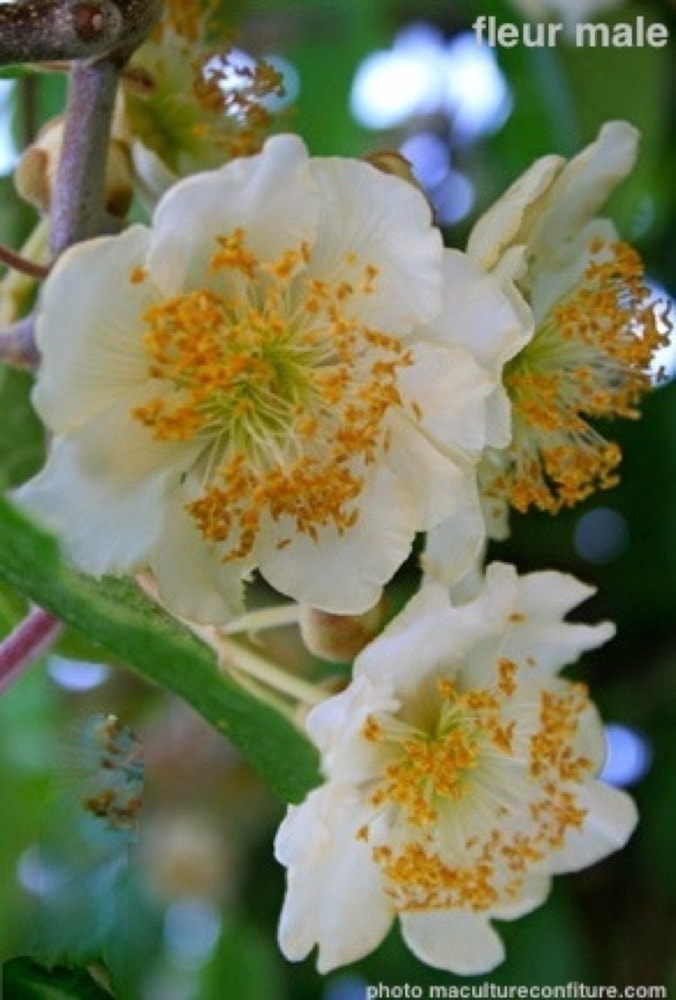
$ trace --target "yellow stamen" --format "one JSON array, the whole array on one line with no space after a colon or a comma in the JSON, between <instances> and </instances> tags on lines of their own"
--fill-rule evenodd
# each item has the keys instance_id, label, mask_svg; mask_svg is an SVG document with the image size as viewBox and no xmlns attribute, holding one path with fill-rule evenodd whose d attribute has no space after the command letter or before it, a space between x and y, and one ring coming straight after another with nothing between
<instances>
[{"instance_id":1,"label":"yellow stamen","mask_svg":"<svg viewBox=\"0 0 676 1000\"><path fill-rule=\"evenodd\" d=\"M651 387L650 364L655 352L666 343L666 335L658 329L665 317L659 317L644 278L644 269L639 255L625 243L606 244L597 240L591 246L592 259L578 288L551 311L533 339L506 368L505 383L512 402L513 434L508 471L496 475L487 488L488 496L505 496L521 512L533 507L553 513L582 501L595 490L615 486L621 454L618 446L605 440L588 421L616 417L637 418L639 398Z\"/></svg>"},{"instance_id":2,"label":"yellow stamen","mask_svg":"<svg viewBox=\"0 0 676 1000\"><path fill-rule=\"evenodd\" d=\"M353 527L360 513L356 503L364 487L366 470L388 446L387 414L403 405L397 385L400 370L413 362L397 338L364 325L356 318L359 281L323 282L303 276L310 252L308 245L285 249L274 262L261 262L247 243L243 229L218 237L209 269L215 280L224 282L228 293L200 287L148 308L143 318L148 329L144 340L151 378L162 381L156 396L132 414L161 441L199 441L203 446L204 488L186 507L206 541L230 545L223 558L242 559L252 551L264 516L290 520L295 530L315 540L321 528L332 528L341 533ZM376 267L355 262L353 272L374 281Z\"/></svg>"},{"instance_id":3,"label":"yellow stamen","mask_svg":"<svg viewBox=\"0 0 676 1000\"><path fill-rule=\"evenodd\" d=\"M541 689L538 728L530 734L527 753L528 784L518 784L523 801L513 802L506 783L504 804L493 800L494 792L487 793L486 776L495 772L495 758L506 762L506 774L523 761L523 735L518 751L515 742L519 724L513 715L518 663L504 658L496 662L497 685L461 691L445 676L422 698L424 726L416 728L409 722L384 714L368 718L362 729L362 738L385 747L387 763L369 798L376 811L394 810L392 825L399 833L391 843L379 842L380 824L370 823L361 827L357 837L372 844L372 855L386 879L392 907L401 913L450 908L484 911L519 894L525 878L547 854L562 847L570 831L581 829L586 813L578 804L577 792L592 770L592 763L575 750L580 718L589 706L584 685L570 685L560 694ZM461 837L459 850L448 856L440 824L452 823L456 807L466 819L476 815L489 819L484 832ZM432 697L438 698L436 715L429 702ZM474 812L472 798L482 800Z\"/></svg>"}]
</instances>

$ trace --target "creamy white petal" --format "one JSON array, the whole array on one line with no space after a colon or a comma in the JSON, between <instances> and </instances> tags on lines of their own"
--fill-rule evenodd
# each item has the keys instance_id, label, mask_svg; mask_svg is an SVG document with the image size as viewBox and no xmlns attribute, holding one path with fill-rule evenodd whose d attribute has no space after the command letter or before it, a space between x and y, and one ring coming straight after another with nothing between
<instances>
[{"instance_id":1,"label":"creamy white petal","mask_svg":"<svg viewBox=\"0 0 676 1000\"><path fill-rule=\"evenodd\" d=\"M141 317L156 296L150 282L131 282L134 268L143 267L149 232L142 226L132 226L119 236L99 238L79 244L63 254L45 284L38 311L38 339L42 360L33 397L35 408L55 433L77 427L111 403L119 394L140 385L147 377L148 361L142 346L144 327Z\"/></svg>"},{"instance_id":2,"label":"creamy white petal","mask_svg":"<svg viewBox=\"0 0 676 1000\"><path fill-rule=\"evenodd\" d=\"M337 158L318 158L310 161L310 170L319 187L321 207L321 223L307 272L320 279L333 281L346 280L359 285L365 264L377 268L373 293L354 300L354 310L362 321L390 333L406 333L416 324L429 321L439 310L441 298L441 265L443 249L439 232L432 224L431 211L425 197L407 181L382 173L367 163ZM357 262L353 267L347 262L350 254L356 254ZM349 298L343 306L348 314L351 307Z\"/></svg>"},{"instance_id":3,"label":"creamy white petal","mask_svg":"<svg viewBox=\"0 0 676 1000\"><path fill-rule=\"evenodd\" d=\"M496 906L491 908L490 914L492 918L511 920L517 919L533 911L545 902L551 890L552 882L551 877L543 875L534 875L526 878L517 895L511 899L502 901Z\"/></svg>"},{"instance_id":4,"label":"creamy white petal","mask_svg":"<svg viewBox=\"0 0 676 1000\"><path fill-rule=\"evenodd\" d=\"M279 942L282 951L289 960L303 959L316 944L318 948L317 966L321 974L355 961L375 949L388 931L393 915L387 904L379 870L372 860L370 846L355 836L364 819L359 796L348 786L331 784L311 792L303 804L292 808L279 830L275 844L276 856L281 863L289 865L286 895L279 923Z\"/></svg>"},{"instance_id":5,"label":"creamy white petal","mask_svg":"<svg viewBox=\"0 0 676 1000\"><path fill-rule=\"evenodd\" d=\"M378 776L383 769L383 750L377 743L360 738L363 727L370 715L396 712L401 702L392 696L387 668L381 670L376 685L365 675L355 677L352 683L341 693L321 703L308 714L305 725L310 737L321 752L323 770L327 777L342 782L350 782L355 785Z\"/></svg>"},{"instance_id":6,"label":"creamy white petal","mask_svg":"<svg viewBox=\"0 0 676 1000\"><path fill-rule=\"evenodd\" d=\"M610 245L620 240L617 229L611 221L603 219L593 219L572 238L567 246L559 245L556 257L544 256L539 258L529 277L529 290L531 306L536 323L540 325L550 312L554 308L563 300L576 292L584 278L585 273L592 262L591 248L597 240Z\"/></svg>"},{"instance_id":7,"label":"creamy white petal","mask_svg":"<svg viewBox=\"0 0 676 1000\"><path fill-rule=\"evenodd\" d=\"M514 244L525 242L533 220L565 163L563 158L551 155L539 159L521 176L511 186L481 217L474 226L466 248L469 256L490 271L507 248Z\"/></svg>"},{"instance_id":8,"label":"creamy white petal","mask_svg":"<svg viewBox=\"0 0 676 1000\"><path fill-rule=\"evenodd\" d=\"M133 166L144 205L151 211L155 206L158 200L179 178L164 162L155 152L137 139L131 143L131 153Z\"/></svg>"},{"instance_id":9,"label":"creamy white petal","mask_svg":"<svg viewBox=\"0 0 676 1000\"><path fill-rule=\"evenodd\" d=\"M268 541L258 550L260 572L277 589L302 603L339 614L357 614L365 612L378 601L383 586L409 555L417 525L414 505L408 488L383 465L374 471L359 497L360 516L355 526L343 534L332 528L319 529L319 538L317 542L297 532L290 519L281 520L274 527L273 542ZM279 549L276 542L291 537L291 544Z\"/></svg>"},{"instance_id":10,"label":"creamy white petal","mask_svg":"<svg viewBox=\"0 0 676 1000\"><path fill-rule=\"evenodd\" d=\"M515 355L532 336L533 328L532 318L521 302L518 310L512 298L505 293L499 280L479 266L469 255L456 250L447 249L444 254L443 268L444 296L441 310L432 322L420 328L415 334L426 340L465 347L485 370L497 377L506 361Z\"/></svg>"},{"instance_id":11,"label":"creamy white petal","mask_svg":"<svg viewBox=\"0 0 676 1000\"><path fill-rule=\"evenodd\" d=\"M486 535L484 521L479 503L474 502L441 523L428 530L425 547L421 560L425 575L436 582L441 582L447 587L452 587L458 584L470 574L474 573L485 549Z\"/></svg>"},{"instance_id":12,"label":"creamy white petal","mask_svg":"<svg viewBox=\"0 0 676 1000\"><path fill-rule=\"evenodd\" d=\"M56 437L45 469L17 492L17 498L62 536L66 553L79 568L94 575L106 573L131 573L142 567L161 530L161 512L168 493L193 461L194 449L184 444L155 441L149 431L131 417L132 407L148 400L147 391L145 387L118 396L115 402L91 417L86 424L69 434Z\"/></svg>"},{"instance_id":13,"label":"creamy white petal","mask_svg":"<svg viewBox=\"0 0 676 1000\"><path fill-rule=\"evenodd\" d=\"M285 134L268 140L262 152L254 156L233 159L219 170L191 176L170 189L158 204L154 218L148 261L151 275L168 294L187 288L201 287L208 283L209 261L216 248L216 236L230 234L239 227L245 231L246 244L262 262L276 260L286 249L299 247L303 241L314 241L318 216L318 194L309 172L307 150L299 138Z\"/></svg>"},{"instance_id":14,"label":"creamy white petal","mask_svg":"<svg viewBox=\"0 0 676 1000\"><path fill-rule=\"evenodd\" d=\"M474 465L461 454L457 457L447 455L423 434L418 426L405 418L394 417L391 424L393 432L390 447L387 454L387 464L399 481L404 484L415 505L415 526L419 529L425 529L440 523L452 514L479 509L479 502Z\"/></svg>"},{"instance_id":15,"label":"creamy white petal","mask_svg":"<svg viewBox=\"0 0 676 1000\"><path fill-rule=\"evenodd\" d=\"M175 473L171 467L161 463L147 469L141 478L128 478L100 475L84 462L79 435L55 439L48 462L42 472L16 493L16 499L60 536L67 556L80 569L98 577L105 573L131 573L143 567L160 531L161 520L158 516ZM88 425L86 431L95 433L103 422L99 416Z\"/></svg>"},{"instance_id":16,"label":"creamy white petal","mask_svg":"<svg viewBox=\"0 0 676 1000\"><path fill-rule=\"evenodd\" d=\"M578 807L588 810L581 831L573 830L567 834L564 847L547 860L547 870L554 874L576 871L593 864L620 849L626 844L638 821L637 809L632 799L625 793L598 781L591 781L582 788L577 796Z\"/></svg>"},{"instance_id":17,"label":"creamy white petal","mask_svg":"<svg viewBox=\"0 0 676 1000\"><path fill-rule=\"evenodd\" d=\"M413 364L400 370L397 383L403 399L409 406L415 403L420 415L415 424L436 444L451 454L461 451L477 459L486 444L487 433L486 403L496 384L496 379L477 363L467 349L453 345L443 345L418 341L412 349Z\"/></svg>"},{"instance_id":18,"label":"creamy white petal","mask_svg":"<svg viewBox=\"0 0 676 1000\"><path fill-rule=\"evenodd\" d=\"M603 622L592 626L562 621L567 613L594 594L595 590L567 574L545 571L519 577L518 590L512 613L521 617L513 621L504 644L504 655L519 661L529 658L535 662L539 669L550 671L575 662L583 652L596 648L611 639L616 631L611 622Z\"/></svg>"},{"instance_id":19,"label":"creamy white petal","mask_svg":"<svg viewBox=\"0 0 676 1000\"><path fill-rule=\"evenodd\" d=\"M466 628L461 615L456 614L449 604L448 591L445 585L428 581L380 635L359 654L353 667L354 677L367 676L377 684L380 677L403 699L413 696L427 677L442 671L447 674L456 671L461 659L477 640L474 627Z\"/></svg>"},{"instance_id":20,"label":"creamy white petal","mask_svg":"<svg viewBox=\"0 0 676 1000\"><path fill-rule=\"evenodd\" d=\"M567 164L551 188L546 208L539 218L537 227L533 234L532 249L536 256L547 256L554 260L566 253L566 242L576 237L582 227L595 216L619 182L631 171L638 153L639 133L632 125L623 121L612 121L603 126L596 141L588 146Z\"/></svg>"},{"instance_id":21,"label":"creamy white petal","mask_svg":"<svg viewBox=\"0 0 676 1000\"><path fill-rule=\"evenodd\" d=\"M490 925L485 915L460 911L440 910L435 911L401 914L401 922L403 937L411 951L422 961L434 967L461 975L471 975L489 972L504 960L504 949L500 937Z\"/></svg>"},{"instance_id":22,"label":"creamy white petal","mask_svg":"<svg viewBox=\"0 0 676 1000\"><path fill-rule=\"evenodd\" d=\"M518 596L519 610L539 618L560 619L579 605L592 597L596 592L596 588L583 583L571 575L555 571L539 571L518 577Z\"/></svg>"},{"instance_id":23,"label":"creamy white petal","mask_svg":"<svg viewBox=\"0 0 676 1000\"><path fill-rule=\"evenodd\" d=\"M178 487L167 497L162 513L162 529L150 556L150 567L154 574L160 598L174 613L199 623L224 624L244 611L244 579L251 570L251 562L224 562L218 548L204 540L185 509L187 497L183 489Z\"/></svg>"}]
</instances>

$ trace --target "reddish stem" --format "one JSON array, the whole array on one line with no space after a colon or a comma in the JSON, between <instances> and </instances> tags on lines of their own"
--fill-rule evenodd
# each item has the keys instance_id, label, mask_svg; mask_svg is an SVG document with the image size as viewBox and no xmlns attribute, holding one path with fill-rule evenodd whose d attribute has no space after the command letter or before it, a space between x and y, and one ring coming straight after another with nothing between
<instances>
[{"instance_id":1,"label":"reddish stem","mask_svg":"<svg viewBox=\"0 0 676 1000\"><path fill-rule=\"evenodd\" d=\"M3 244L0 244L0 261L28 276L41 280L47 277L50 269L49 266L39 264L24 257Z\"/></svg>"},{"instance_id":2,"label":"reddish stem","mask_svg":"<svg viewBox=\"0 0 676 1000\"><path fill-rule=\"evenodd\" d=\"M50 613L38 607L34 607L25 618L0 644L0 693L4 692L23 672L30 665L52 646L56 640L62 628L60 620Z\"/></svg>"}]
</instances>

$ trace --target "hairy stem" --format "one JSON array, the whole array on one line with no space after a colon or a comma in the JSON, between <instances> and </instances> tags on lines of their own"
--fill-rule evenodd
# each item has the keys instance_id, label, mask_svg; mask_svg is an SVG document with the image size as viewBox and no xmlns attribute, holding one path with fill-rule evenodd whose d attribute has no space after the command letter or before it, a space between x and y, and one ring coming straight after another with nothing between
<instances>
[{"instance_id":1,"label":"hairy stem","mask_svg":"<svg viewBox=\"0 0 676 1000\"><path fill-rule=\"evenodd\" d=\"M71 75L70 89L67 107L62 152L58 170L51 216L51 245L53 253L57 255L75 242L95 236L102 230L105 213L105 176L108 142L120 69L113 60L106 59L93 63L75 62Z\"/></svg>"},{"instance_id":2,"label":"hairy stem","mask_svg":"<svg viewBox=\"0 0 676 1000\"><path fill-rule=\"evenodd\" d=\"M45 652L49 649L60 633L62 626L58 618L41 608L35 607L7 638L0 643L0 693L4 692L21 673Z\"/></svg>"}]
</instances>

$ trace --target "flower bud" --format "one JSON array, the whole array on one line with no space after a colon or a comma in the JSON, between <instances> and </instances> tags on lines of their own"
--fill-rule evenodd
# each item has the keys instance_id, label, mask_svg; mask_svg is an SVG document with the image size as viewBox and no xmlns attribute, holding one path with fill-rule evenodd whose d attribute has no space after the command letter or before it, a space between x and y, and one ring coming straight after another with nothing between
<instances>
[{"instance_id":1,"label":"flower bud","mask_svg":"<svg viewBox=\"0 0 676 1000\"><path fill-rule=\"evenodd\" d=\"M307 649L314 655L333 662L347 662L353 660L359 653L380 631L384 609L383 598L366 613L359 615L339 615L326 612L304 605L300 609L299 624L302 638Z\"/></svg>"},{"instance_id":2,"label":"flower bud","mask_svg":"<svg viewBox=\"0 0 676 1000\"><path fill-rule=\"evenodd\" d=\"M62 117L51 121L41 130L33 144L22 155L14 175L15 186L20 196L39 210L45 212L50 210L63 140L64 124ZM112 138L109 144L105 188L105 207L109 213L119 218L125 217L133 199L132 170L128 147L120 139Z\"/></svg>"}]
</instances>

